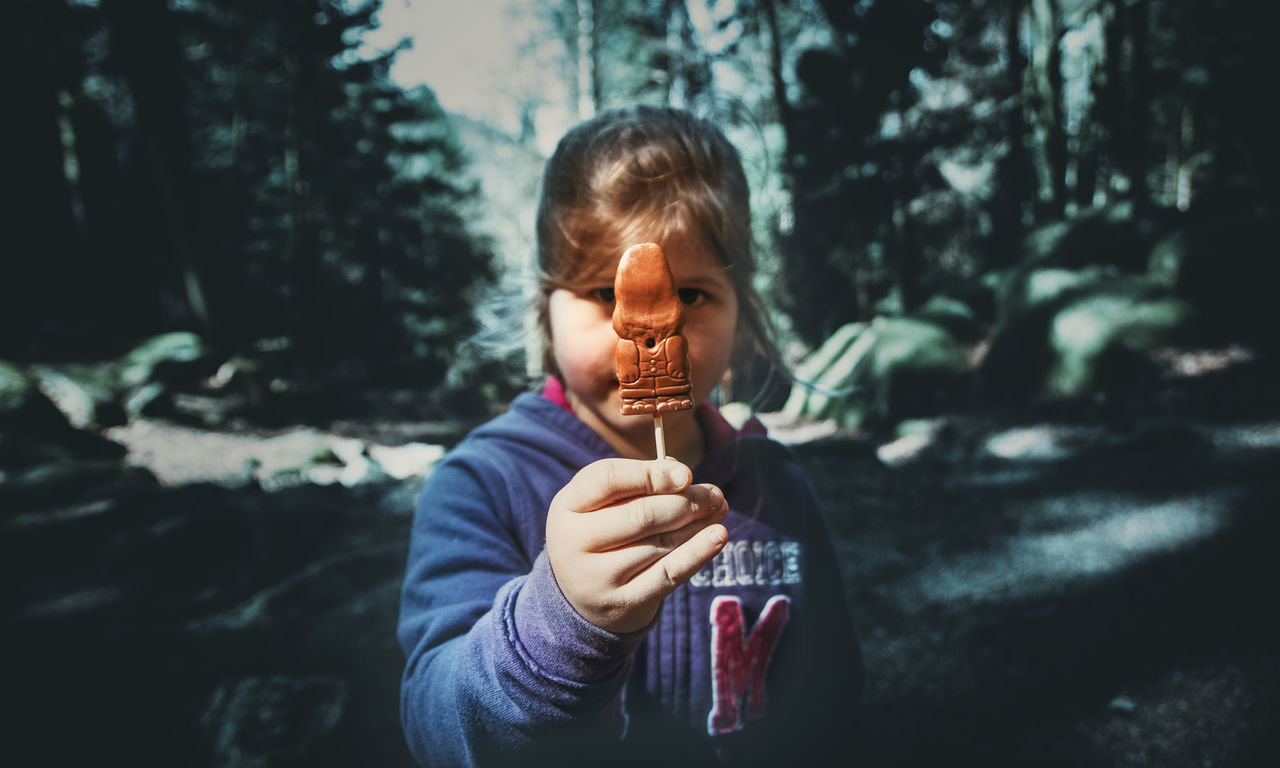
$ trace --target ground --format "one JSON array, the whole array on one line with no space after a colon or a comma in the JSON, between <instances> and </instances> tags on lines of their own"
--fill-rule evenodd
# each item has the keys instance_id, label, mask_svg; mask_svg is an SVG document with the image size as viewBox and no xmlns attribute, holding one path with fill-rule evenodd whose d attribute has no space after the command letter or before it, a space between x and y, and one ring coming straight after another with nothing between
<instances>
[{"instance_id":1,"label":"ground","mask_svg":"<svg viewBox=\"0 0 1280 768\"><path fill-rule=\"evenodd\" d=\"M846 578L866 673L864 726L833 765L1244 766L1280 764L1280 638L1272 625L1279 604L1276 513L1280 492L1280 396L1266 369L1251 361L1181 356L1160 377L1118 399L968 407L915 422L899 434L853 433L765 414L772 433L791 444L822 499ZM392 635L410 511L420 478L381 477L351 486L252 482L252 477L296 434L389 443L456 440L457 428L369 418L315 427L215 430L142 419L112 433L160 482L120 480L36 498L10 495L0 522L0 579L7 663L3 715L15 726L8 750L36 759L9 764L62 764L111 758L135 765L408 765L396 717L400 654Z\"/></svg>"}]
</instances>

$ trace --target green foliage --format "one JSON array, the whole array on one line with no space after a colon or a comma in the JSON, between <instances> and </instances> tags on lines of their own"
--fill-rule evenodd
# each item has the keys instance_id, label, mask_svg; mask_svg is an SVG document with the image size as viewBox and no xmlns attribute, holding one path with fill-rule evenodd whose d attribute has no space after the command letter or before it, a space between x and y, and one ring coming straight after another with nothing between
<instances>
[{"instance_id":1,"label":"green foliage","mask_svg":"<svg viewBox=\"0 0 1280 768\"><path fill-rule=\"evenodd\" d=\"M33 388L29 377L17 366L0 359L0 416L19 408L26 402Z\"/></svg>"},{"instance_id":2,"label":"green foliage","mask_svg":"<svg viewBox=\"0 0 1280 768\"><path fill-rule=\"evenodd\" d=\"M945 329L926 321L900 317L877 317L870 323L852 323L841 328L797 369L797 381L783 410L790 416L833 420L841 426L856 428L891 424L910 416L926 414L947 400L949 387L965 365L964 350Z\"/></svg>"},{"instance_id":3,"label":"green foliage","mask_svg":"<svg viewBox=\"0 0 1280 768\"><path fill-rule=\"evenodd\" d=\"M943 328L959 341L965 343L975 342L985 333L974 309L959 299L939 294L933 296L914 312L912 316Z\"/></svg>"},{"instance_id":4,"label":"green foliage","mask_svg":"<svg viewBox=\"0 0 1280 768\"><path fill-rule=\"evenodd\" d=\"M796 69L779 116L787 135L784 167L794 196L794 228L784 236L783 303L801 340L815 346L841 325L885 310L913 313L930 294L990 271L1031 263L1074 270L1103 263L1133 274L1144 271L1152 248L1187 210L1209 216L1274 214L1277 194L1262 180L1276 171L1276 141L1263 137L1265 122L1249 114L1248 72L1265 68L1258 7L1236 0L1197 4L1108 0L1054 3L998 2L950 3L865 0L855 3L820 2L829 36L788 51ZM1242 283L1257 282L1262 264L1241 258L1238 268ZM1218 313L1235 311L1225 293L1202 307Z\"/></svg>"},{"instance_id":5,"label":"green foliage","mask_svg":"<svg viewBox=\"0 0 1280 768\"><path fill-rule=\"evenodd\" d=\"M1197 312L1158 280L1145 276L1124 275L1100 266L1079 270L1049 269L1019 271L1008 276L1001 294L1001 320L992 337L990 350L983 363L982 375L992 395L1071 397L1124 389L1146 369L1146 354L1164 346L1192 343L1202 336L1202 322Z\"/></svg>"},{"instance_id":6,"label":"green foliage","mask_svg":"<svg viewBox=\"0 0 1280 768\"><path fill-rule=\"evenodd\" d=\"M33 297L5 307L25 323L9 349L23 357L106 356L143 336L171 330L195 331L225 353L248 349L261 337L290 338L298 360L323 369L344 358L383 363L440 379L457 338L468 330L469 289L490 275L489 245L467 228L477 194L449 119L426 89L406 94L387 75L395 50L366 61L356 54L362 32L370 28L379 3L311 0L266 3L195 0L178 4L106 0L58 12L55 2L37 12L61 34L59 56L69 72L35 82L36 97L70 106L46 119L42 147L53 144L36 176L64 182L61 192L44 200L36 218L71 236L45 241L52 265ZM71 272L61 293L56 267ZM66 210L79 212L69 224L56 220ZM40 41L23 38L32 55Z\"/></svg>"},{"instance_id":7,"label":"green foliage","mask_svg":"<svg viewBox=\"0 0 1280 768\"><path fill-rule=\"evenodd\" d=\"M936 36L930 31L937 12L930 2L914 1L890 3L823 3L834 43L805 50L796 61L796 75L801 96L784 123L788 136L786 165L794 191L795 225L784 241L786 307L802 340L815 345L841 325L869 314L875 301L889 292L902 259L913 260L919 250L897 223L912 195L927 192L934 181L916 176L916 168L928 147L919 134L881 130L885 114L901 116L921 95L911 84L912 71L936 69L942 60L938 46L925 44ZM902 299L908 310L918 301L911 285ZM832 291L845 288L842 302L829 301Z\"/></svg>"},{"instance_id":8,"label":"green foliage","mask_svg":"<svg viewBox=\"0 0 1280 768\"><path fill-rule=\"evenodd\" d=\"M188 332L172 332L147 339L135 347L119 360L119 384L125 387L137 387L151 380L157 368L167 363L188 363L197 361L210 355L210 351L205 343L198 335Z\"/></svg>"},{"instance_id":9,"label":"green foliage","mask_svg":"<svg viewBox=\"0 0 1280 768\"><path fill-rule=\"evenodd\" d=\"M538 89L545 46L510 80L531 141L535 112L554 90L597 108L640 100L686 105L721 123L742 150L753 191L764 293L785 313L779 326L812 348L850 324L897 313L939 324L968 345L996 322L993 366L1013 376L1011 389L1039 392L1054 362L1047 328L1062 303L1116 277L1150 272L1220 338L1272 346L1266 276L1279 144L1257 111L1256 73L1267 68L1265 3L1084 0L1067 2L896 0L701 3L546 0L533 5L561 50L560 89ZM7 101L17 130L3 183L13 204L7 252L33 274L0 282L0 355L22 361L116 356L143 337L174 330L195 331L221 352L248 353L263 338L288 340L292 364L325 374L339 358L396 371L423 385L442 381L472 323L473 291L492 277L492 244L474 234L474 222L503 217L526 230L509 196L484 215L453 123L427 89L406 93L388 79L395 50L364 60L356 49L380 5L333 0L22 2L15 4L15 60L25 64ZM1005 346L1031 356L1006 367ZM533 191L510 184L510 197L533 198ZM514 172L499 158L495 183ZM978 286L1001 286L998 303Z\"/></svg>"},{"instance_id":10,"label":"green foliage","mask_svg":"<svg viewBox=\"0 0 1280 768\"><path fill-rule=\"evenodd\" d=\"M1101 377L1111 372L1103 369L1107 355L1148 352L1187 338L1195 318L1189 306L1175 298L1150 299L1143 296L1143 291L1126 290L1120 286L1110 285L1104 290L1089 293L1063 307L1053 318L1049 341L1054 354L1054 362L1046 377L1045 392L1053 396L1080 396L1096 390Z\"/></svg>"}]
</instances>

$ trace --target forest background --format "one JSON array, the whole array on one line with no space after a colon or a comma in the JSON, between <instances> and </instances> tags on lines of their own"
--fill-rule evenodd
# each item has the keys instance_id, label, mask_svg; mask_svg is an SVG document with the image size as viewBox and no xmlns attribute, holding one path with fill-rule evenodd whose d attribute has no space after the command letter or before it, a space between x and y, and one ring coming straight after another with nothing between
<instances>
[{"instance_id":1,"label":"forest background","mask_svg":"<svg viewBox=\"0 0 1280 768\"><path fill-rule=\"evenodd\" d=\"M526 385L521 345L475 345L476 333L511 340L522 318L492 311L527 290L537 177L548 137L538 135L539 115L551 106L578 118L613 105L645 100L687 107L718 121L741 147L752 179L762 286L796 363L849 323L902 315L934 320L965 346L988 341L996 388L1031 395L1053 387L1050 358L1169 344L1269 343L1262 314L1273 256L1261 239L1275 210L1276 142L1257 110L1264 4L1232 0L1198 3L1115 0L1010 0L983 2L539 2L514 8L534 36L505 96L521 119L518 134L444 112L427 86L403 90L389 76L400 46L369 47L379 3L305 2L23 2L11 55L25 74L9 84L12 113L4 173L10 273L0 298L0 358L18 363L113 359L151 335L178 330L195 332L213 356L259 372L261 393L295 393L394 382L473 409ZM1029 297L1122 276L1141 279L1103 282L1108 304L1093 306L1101 326L1142 326L1084 340L1094 351L1047 350L1062 339L1000 341ZM1044 370L1028 373L1006 367L1011 355L1025 367L1029 343ZM1072 395L1094 386L1089 372L1056 387Z\"/></svg>"},{"instance_id":2,"label":"forest background","mask_svg":"<svg viewBox=\"0 0 1280 768\"><path fill-rule=\"evenodd\" d=\"M10 5L0 171L0 644L0 713L11 726L0 762L59 765L114 758L136 765L410 765L396 717L401 655L393 638L409 520L421 480L448 447L538 379L526 353L534 204L544 155L570 121L637 100L682 106L717 121L741 150L752 185L759 281L795 380L760 369L737 376L725 400L751 403L812 479L833 532L867 670L864 722L845 757L864 765L1274 765L1280 752L1280 637L1276 634L1280 419L1274 301L1277 143L1265 109L1275 4L1248 0L540 0L506 4L515 65L489 95L502 117L445 111L425 79L396 74L412 52L377 0L18 0Z\"/></svg>"}]
</instances>

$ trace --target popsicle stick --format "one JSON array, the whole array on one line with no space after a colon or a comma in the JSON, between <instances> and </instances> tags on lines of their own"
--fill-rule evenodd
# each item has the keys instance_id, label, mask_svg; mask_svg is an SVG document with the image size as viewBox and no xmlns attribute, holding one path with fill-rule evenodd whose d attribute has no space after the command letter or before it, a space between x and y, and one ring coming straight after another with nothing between
<instances>
[{"instance_id":1,"label":"popsicle stick","mask_svg":"<svg viewBox=\"0 0 1280 768\"><path fill-rule=\"evenodd\" d=\"M654 425L656 449L657 458L662 459L666 457L663 417L661 413L654 413Z\"/></svg>"}]
</instances>

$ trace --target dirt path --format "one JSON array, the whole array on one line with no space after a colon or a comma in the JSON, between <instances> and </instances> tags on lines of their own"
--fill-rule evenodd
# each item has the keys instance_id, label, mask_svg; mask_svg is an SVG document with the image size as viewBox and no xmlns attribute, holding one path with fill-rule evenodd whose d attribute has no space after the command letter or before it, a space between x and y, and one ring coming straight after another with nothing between
<instances>
[{"instance_id":1,"label":"dirt path","mask_svg":"<svg viewBox=\"0 0 1280 768\"><path fill-rule=\"evenodd\" d=\"M772 433L792 443L825 505L845 573L866 667L865 728L851 740L847 763L876 766L1247 766L1280 764L1280 636L1271 625L1280 603L1280 562L1271 551L1280 531L1280 401L1273 387L1249 374L1241 378L1185 377L1123 403L971 410L920 423L907 437L875 439L766 415ZM380 473L354 485L278 484L267 490L251 478L299 453L354 440L364 456L376 446L420 439L439 427L370 423L225 433L159 422L136 422L114 433L162 484L107 484L42 502L24 502L0 519L0 618L8 652L1 703L13 727L7 754L38 755L42 764L77 764L111 755L135 765L410 766L399 731L396 699L401 660L393 632L410 513L421 479ZM79 723L76 739L63 738L68 721ZM343 470L341 449L326 461Z\"/></svg>"}]
</instances>

